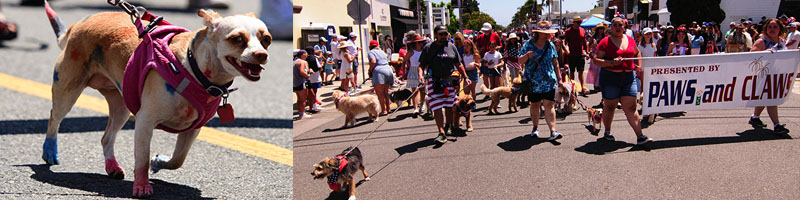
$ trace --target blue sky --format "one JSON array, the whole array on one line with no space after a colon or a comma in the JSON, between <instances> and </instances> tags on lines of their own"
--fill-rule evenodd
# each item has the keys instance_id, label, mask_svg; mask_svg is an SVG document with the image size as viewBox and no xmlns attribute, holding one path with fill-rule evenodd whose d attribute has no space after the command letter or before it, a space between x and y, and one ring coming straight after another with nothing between
<instances>
[{"instance_id":1,"label":"blue sky","mask_svg":"<svg viewBox=\"0 0 800 200\"><path fill-rule=\"evenodd\" d=\"M476 0L480 3L479 7L481 11L486 13L493 17L497 23L504 26L509 24L514 14L517 10L517 8L522 6L526 0ZM587 11L593 8L597 0L564 0L564 11ZM432 0L435 2L438 0ZM450 2L448 0L444 2Z\"/></svg>"}]
</instances>

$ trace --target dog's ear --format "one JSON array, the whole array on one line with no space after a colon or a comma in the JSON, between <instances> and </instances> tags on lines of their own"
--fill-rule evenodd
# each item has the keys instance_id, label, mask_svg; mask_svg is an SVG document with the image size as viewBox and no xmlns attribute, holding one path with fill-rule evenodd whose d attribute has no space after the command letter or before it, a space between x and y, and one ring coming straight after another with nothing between
<instances>
[{"instance_id":1,"label":"dog's ear","mask_svg":"<svg viewBox=\"0 0 800 200\"><path fill-rule=\"evenodd\" d=\"M247 16L255 18L258 18L258 16L253 12L249 12L242 15Z\"/></svg>"},{"instance_id":2,"label":"dog's ear","mask_svg":"<svg viewBox=\"0 0 800 200\"><path fill-rule=\"evenodd\" d=\"M212 10L209 10L201 9L199 10L198 11L198 16L203 17L204 19L204 23L207 27L212 29L212 31L217 29L216 28L219 24L219 20L222 18L220 14Z\"/></svg>"}]
</instances>

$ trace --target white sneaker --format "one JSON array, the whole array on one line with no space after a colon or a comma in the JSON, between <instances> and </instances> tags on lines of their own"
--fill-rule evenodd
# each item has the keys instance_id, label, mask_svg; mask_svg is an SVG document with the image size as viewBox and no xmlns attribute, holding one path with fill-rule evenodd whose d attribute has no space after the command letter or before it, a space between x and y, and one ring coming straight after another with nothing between
<instances>
[{"instance_id":1,"label":"white sneaker","mask_svg":"<svg viewBox=\"0 0 800 200\"><path fill-rule=\"evenodd\" d=\"M426 108L426 104L422 104L420 107L419 112L425 112Z\"/></svg>"},{"instance_id":2,"label":"white sneaker","mask_svg":"<svg viewBox=\"0 0 800 200\"><path fill-rule=\"evenodd\" d=\"M559 139L563 137L561 134L556 131L553 131L552 130L551 135L548 139L549 141L553 141Z\"/></svg>"},{"instance_id":3,"label":"white sneaker","mask_svg":"<svg viewBox=\"0 0 800 200\"><path fill-rule=\"evenodd\" d=\"M531 137L538 138L538 134L539 134L538 130L535 126L534 128L530 134Z\"/></svg>"},{"instance_id":4,"label":"white sneaker","mask_svg":"<svg viewBox=\"0 0 800 200\"><path fill-rule=\"evenodd\" d=\"M312 111L318 112L323 110L325 109L320 106L316 104L315 103L312 107Z\"/></svg>"}]
</instances>

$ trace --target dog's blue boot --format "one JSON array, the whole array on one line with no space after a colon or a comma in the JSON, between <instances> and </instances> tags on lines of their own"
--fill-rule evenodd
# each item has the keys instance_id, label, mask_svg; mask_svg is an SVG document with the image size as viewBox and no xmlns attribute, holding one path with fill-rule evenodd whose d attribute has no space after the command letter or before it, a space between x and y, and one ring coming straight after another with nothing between
<instances>
[{"instance_id":1,"label":"dog's blue boot","mask_svg":"<svg viewBox=\"0 0 800 200\"><path fill-rule=\"evenodd\" d=\"M46 164L51 165L56 165L60 164L59 160L57 142L57 138L46 138L43 147L43 152L42 157Z\"/></svg>"}]
</instances>

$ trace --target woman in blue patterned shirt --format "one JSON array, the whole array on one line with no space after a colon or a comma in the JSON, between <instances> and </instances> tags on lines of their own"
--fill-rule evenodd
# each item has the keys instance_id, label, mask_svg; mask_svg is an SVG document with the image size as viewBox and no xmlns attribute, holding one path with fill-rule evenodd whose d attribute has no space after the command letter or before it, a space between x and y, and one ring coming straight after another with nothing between
<instances>
[{"instance_id":1,"label":"woman in blue patterned shirt","mask_svg":"<svg viewBox=\"0 0 800 200\"><path fill-rule=\"evenodd\" d=\"M551 134L548 140L554 140L559 139L563 136L556 131L556 125L554 105L556 89L558 85L560 74L559 70L554 69L558 64L557 60L558 56L554 44L549 41L555 31L550 29L550 23L546 21L540 21L537 26L532 39L525 42L520 50L519 63L525 63L525 69L523 74L525 81L529 81L531 89L529 94L530 108L530 113L533 125L531 133L531 137L538 137L538 125L540 109L543 104L545 111L545 119Z\"/></svg>"}]
</instances>

